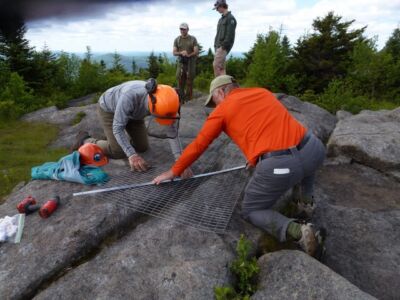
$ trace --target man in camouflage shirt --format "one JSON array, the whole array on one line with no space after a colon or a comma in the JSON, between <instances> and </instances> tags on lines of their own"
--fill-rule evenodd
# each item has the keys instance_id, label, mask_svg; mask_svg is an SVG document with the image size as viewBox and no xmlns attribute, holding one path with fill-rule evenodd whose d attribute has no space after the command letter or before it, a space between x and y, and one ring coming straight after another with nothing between
<instances>
[{"instance_id":1,"label":"man in camouflage shirt","mask_svg":"<svg viewBox=\"0 0 400 300\"><path fill-rule=\"evenodd\" d=\"M226 74L225 67L226 56L230 51L233 46L235 37L235 30L237 25L236 20L229 10L228 12L228 6L225 0L217 0L214 5L214 9L218 11L221 15L221 19L220 17L217 28L217 33L215 37L214 45L215 51L215 55L213 63L214 73L215 77Z\"/></svg>"},{"instance_id":2,"label":"man in camouflage shirt","mask_svg":"<svg viewBox=\"0 0 400 300\"><path fill-rule=\"evenodd\" d=\"M173 51L173 55L178 57L176 76L179 90L185 101L192 99L194 76L195 78L196 57L198 56L199 50L198 44L196 38L193 36L188 34L189 28L187 23L183 23L179 26L181 35L174 40Z\"/></svg>"}]
</instances>

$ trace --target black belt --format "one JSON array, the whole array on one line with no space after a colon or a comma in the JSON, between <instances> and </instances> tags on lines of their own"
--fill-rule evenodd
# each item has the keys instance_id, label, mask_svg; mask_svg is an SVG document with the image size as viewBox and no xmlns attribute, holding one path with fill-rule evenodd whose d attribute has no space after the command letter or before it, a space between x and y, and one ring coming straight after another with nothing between
<instances>
[{"instance_id":1,"label":"black belt","mask_svg":"<svg viewBox=\"0 0 400 300\"><path fill-rule=\"evenodd\" d=\"M260 155L259 158L261 160L269 158L274 156L289 155L292 153L290 149L286 149L284 150L279 150L266 153ZM296 146L295 147L296 149L300 151L307 143L309 141L311 134L309 133L307 133L300 143Z\"/></svg>"}]
</instances>

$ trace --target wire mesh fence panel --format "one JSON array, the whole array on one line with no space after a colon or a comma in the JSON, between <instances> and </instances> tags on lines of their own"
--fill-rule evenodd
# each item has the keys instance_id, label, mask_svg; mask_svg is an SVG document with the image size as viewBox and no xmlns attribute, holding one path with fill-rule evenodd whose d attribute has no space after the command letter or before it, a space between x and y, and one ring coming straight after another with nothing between
<instances>
[{"instance_id":1,"label":"wire mesh fence panel","mask_svg":"<svg viewBox=\"0 0 400 300\"><path fill-rule=\"evenodd\" d=\"M247 172L242 168L229 170L228 172L224 172L202 177L197 177L184 180L163 183L157 186L148 183L162 170L155 168L148 172L139 174L128 171L114 175L110 181L102 189L106 190L96 196L105 201L113 202L120 207L134 210L138 212L146 214L209 232L224 233L228 224L235 206L247 181ZM106 192L107 188L114 188L119 186L123 188ZM136 184L146 183L144 186L137 186ZM129 183L136 183L130 188Z\"/></svg>"}]
</instances>

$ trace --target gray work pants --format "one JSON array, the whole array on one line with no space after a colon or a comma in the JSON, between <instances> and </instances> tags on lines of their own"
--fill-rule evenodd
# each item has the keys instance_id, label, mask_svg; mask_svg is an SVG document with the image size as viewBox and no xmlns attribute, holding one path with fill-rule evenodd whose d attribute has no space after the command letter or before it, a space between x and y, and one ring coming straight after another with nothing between
<instances>
[{"instance_id":1,"label":"gray work pants","mask_svg":"<svg viewBox=\"0 0 400 300\"><path fill-rule=\"evenodd\" d=\"M293 219L288 218L271 208L287 190L300 183L304 194L309 197L313 195L313 188L315 172L322 164L325 157L325 148L321 141L311 133L310 138L300 151L295 148L290 149L291 154L285 155L275 156L259 161L256 167L255 171L246 188L242 206L242 216L254 225L266 231L277 238L281 241L285 241L287 226Z\"/></svg>"},{"instance_id":2,"label":"gray work pants","mask_svg":"<svg viewBox=\"0 0 400 300\"><path fill-rule=\"evenodd\" d=\"M99 140L92 138L86 140L86 142L96 143L102 149L104 153L107 157L115 159L126 158L126 154L125 154L115 138L112 127L114 117L113 113L106 112L97 104L97 111L104 133L106 137L106 140ZM144 120L130 120L127 125L125 129L130 138L131 144L137 152L145 152L148 148L148 141L147 132Z\"/></svg>"}]
</instances>

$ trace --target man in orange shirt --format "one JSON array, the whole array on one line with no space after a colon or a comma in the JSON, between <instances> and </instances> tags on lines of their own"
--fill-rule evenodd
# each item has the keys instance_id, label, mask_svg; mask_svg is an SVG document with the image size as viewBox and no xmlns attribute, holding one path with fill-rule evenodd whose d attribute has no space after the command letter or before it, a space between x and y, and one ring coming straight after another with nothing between
<instances>
[{"instance_id":1,"label":"man in orange shirt","mask_svg":"<svg viewBox=\"0 0 400 300\"><path fill-rule=\"evenodd\" d=\"M272 209L273 206L284 193L295 185L301 183L302 193L305 198L312 199L315 170L322 165L325 155L325 149L323 143L296 120L270 91L262 88L240 88L232 76L222 75L215 78L210 84L210 95L206 101L206 106L216 106L196 138L186 149L170 170L156 177L153 181L156 185L165 180L170 180L179 175L197 159L220 133L224 132L234 141L244 154L250 166L257 167L246 188L242 206L242 216L256 226L261 228L276 237L281 241L285 241L289 237L296 239L307 254L314 255L317 245L315 229L310 223L302 225Z\"/></svg>"}]
</instances>

